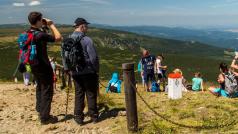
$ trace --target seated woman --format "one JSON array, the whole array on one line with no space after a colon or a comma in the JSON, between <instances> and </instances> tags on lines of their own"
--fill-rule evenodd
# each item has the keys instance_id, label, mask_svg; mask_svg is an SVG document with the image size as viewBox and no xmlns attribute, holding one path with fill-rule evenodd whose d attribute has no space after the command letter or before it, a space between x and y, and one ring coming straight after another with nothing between
<instances>
[{"instance_id":1,"label":"seated woman","mask_svg":"<svg viewBox=\"0 0 238 134\"><path fill-rule=\"evenodd\" d=\"M107 94L109 92L117 93L121 93L121 80L119 78L119 74L115 72L112 74L112 79L110 80L106 89Z\"/></svg>"},{"instance_id":2,"label":"seated woman","mask_svg":"<svg viewBox=\"0 0 238 134\"><path fill-rule=\"evenodd\" d=\"M235 92L231 94L231 93L228 92L228 89L231 89L230 83L226 81L228 81L229 80L225 77L230 77L227 75L233 74L233 72L230 72L228 69L227 65L225 63L221 63L219 67L221 73L219 75L217 80L220 85L220 87L219 88L213 87L209 87L209 91L213 94L217 96L230 97L238 97L238 92L235 93Z\"/></svg>"}]
</instances>

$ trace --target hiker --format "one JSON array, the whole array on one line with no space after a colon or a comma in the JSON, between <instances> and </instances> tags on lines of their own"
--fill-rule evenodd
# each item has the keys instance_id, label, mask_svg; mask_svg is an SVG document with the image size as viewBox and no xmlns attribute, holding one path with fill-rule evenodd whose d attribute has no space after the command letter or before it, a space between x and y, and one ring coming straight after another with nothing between
<instances>
[{"instance_id":1,"label":"hiker","mask_svg":"<svg viewBox=\"0 0 238 134\"><path fill-rule=\"evenodd\" d=\"M155 73L157 77L158 80L157 81L158 85L160 85L160 83L164 83L161 85L163 86L163 90L165 90L165 85L166 77L165 73L167 69L167 66L162 66L162 62L164 58L163 57L162 55L158 55L156 58L155 65Z\"/></svg>"},{"instance_id":2,"label":"hiker","mask_svg":"<svg viewBox=\"0 0 238 134\"><path fill-rule=\"evenodd\" d=\"M84 113L83 113L85 105L85 94L86 94L88 106L88 112L92 122L95 123L98 121L97 97L97 93L99 86L99 75L98 77L99 69L99 60L95 47L91 38L86 35L86 34L88 30L88 24L90 24L85 19L81 18L77 18L74 23L74 27L75 29L73 33L67 38L69 39L64 39L64 43L62 45L63 50L62 53L64 69L66 73L71 73L74 80L75 88L75 98L74 119L78 125L83 125L84 123ZM67 51L66 50L64 46L73 41L67 41L70 40L74 40L76 45L75 50L78 50L73 53L78 55L75 60L73 58L74 63L70 62L70 58L67 57L71 55L66 55L68 54L63 51Z\"/></svg>"},{"instance_id":3,"label":"hiker","mask_svg":"<svg viewBox=\"0 0 238 134\"><path fill-rule=\"evenodd\" d=\"M139 74L141 77L143 87L144 89L145 85L143 74L142 71L143 73L142 66L141 59L138 63L137 70Z\"/></svg>"},{"instance_id":4,"label":"hiker","mask_svg":"<svg viewBox=\"0 0 238 134\"><path fill-rule=\"evenodd\" d=\"M54 24L50 19L42 18L42 14L39 12L30 12L28 16L28 19L31 26L28 32L32 32L33 34L33 41L32 43L36 44L36 49L37 53L36 54L35 60L34 62L30 64L32 73L33 73L34 77L37 82L36 91L36 111L39 112L39 116L41 123L41 124L56 123L58 119L54 116L50 115L51 105L53 94L53 71L50 64L48 57L47 50L47 42L53 42L60 41L61 39L61 35L57 29ZM47 25L50 29L52 33L52 35L46 33L42 31L42 27L43 25Z\"/></svg>"},{"instance_id":5,"label":"hiker","mask_svg":"<svg viewBox=\"0 0 238 134\"><path fill-rule=\"evenodd\" d=\"M196 72L194 75L194 78L192 80L192 90L195 91L200 91L200 90L204 91L203 84L203 78L202 80L200 72Z\"/></svg>"},{"instance_id":6,"label":"hiker","mask_svg":"<svg viewBox=\"0 0 238 134\"><path fill-rule=\"evenodd\" d=\"M24 84L25 86L29 86L30 84L31 68L29 64L29 63L25 65L26 70L23 74L23 78Z\"/></svg>"},{"instance_id":7,"label":"hiker","mask_svg":"<svg viewBox=\"0 0 238 134\"><path fill-rule=\"evenodd\" d=\"M50 59L50 63L53 70L53 89L56 89L57 76L56 73L57 64L54 57L51 57Z\"/></svg>"},{"instance_id":8,"label":"hiker","mask_svg":"<svg viewBox=\"0 0 238 134\"><path fill-rule=\"evenodd\" d=\"M215 87L213 86L208 88L208 89L212 94L216 96L231 97L238 97L237 86L237 81L235 77L237 77L237 74L236 76L232 73L234 72L229 71L227 64L223 63L220 63L219 67L220 73L218 76L217 80L220 85L220 87Z\"/></svg>"},{"instance_id":9,"label":"hiker","mask_svg":"<svg viewBox=\"0 0 238 134\"><path fill-rule=\"evenodd\" d=\"M183 72L181 71L182 70L177 68L173 70L173 74L174 72L176 74L177 73L181 75L182 77L182 91L187 92L188 91L186 87L187 87L187 82L183 75Z\"/></svg>"},{"instance_id":10,"label":"hiker","mask_svg":"<svg viewBox=\"0 0 238 134\"><path fill-rule=\"evenodd\" d=\"M106 89L106 93L110 92L115 93L121 93L121 80L119 78L119 74L115 72L112 74L112 77L108 84L107 88Z\"/></svg>"},{"instance_id":11,"label":"hiker","mask_svg":"<svg viewBox=\"0 0 238 134\"><path fill-rule=\"evenodd\" d=\"M142 72L144 79L146 87L146 91L149 92L151 91L151 84L154 80L155 82L154 69L155 60L155 56L151 55L150 54L148 50L143 50L143 58L141 59L142 67L143 72Z\"/></svg>"}]
</instances>

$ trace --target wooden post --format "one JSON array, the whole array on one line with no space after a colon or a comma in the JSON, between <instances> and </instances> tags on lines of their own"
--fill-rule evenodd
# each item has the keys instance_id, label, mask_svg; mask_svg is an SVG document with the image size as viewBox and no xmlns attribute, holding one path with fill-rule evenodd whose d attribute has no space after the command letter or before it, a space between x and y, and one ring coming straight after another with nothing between
<instances>
[{"instance_id":1,"label":"wooden post","mask_svg":"<svg viewBox=\"0 0 238 134\"><path fill-rule=\"evenodd\" d=\"M125 95L126 109L127 121L127 125L128 131L137 132L138 130L138 119L137 110L136 93L136 89L133 89L136 87L135 84L134 68L134 64L132 63L125 63L123 64L122 65L123 73L124 85Z\"/></svg>"}]
</instances>

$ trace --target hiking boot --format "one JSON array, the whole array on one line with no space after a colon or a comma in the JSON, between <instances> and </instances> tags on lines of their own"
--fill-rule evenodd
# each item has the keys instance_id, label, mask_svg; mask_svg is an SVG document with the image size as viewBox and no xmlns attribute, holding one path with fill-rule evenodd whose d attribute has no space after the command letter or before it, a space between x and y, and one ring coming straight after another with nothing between
<instances>
[{"instance_id":1,"label":"hiking boot","mask_svg":"<svg viewBox=\"0 0 238 134\"><path fill-rule=\"evenodd\" d=\"M74 118L75 122L79 125L82 126L80 125L84 125L83 119L84 121L84 115L79 116L81 115L75 115Z\"/></svg>"},{"instance_id":2,"label":"hiking boot","mask_svg":"<svg viewBox=\"0 0 238 134\"><path fill-rule=\"evenodd\" d=\"M74 118L75 122L79 125L81 126L84 125L83 119L77 118L78 117Z\"/></svg>"},{"instance_id":3,"label":"hiking boot","mask_svg":"<svg viewBox=\"0 0 238 134\"><path fill-rule=\"evenodd\" d=\"M55 116L51 116L47 119L41 119L41 125L54 124L58 122L58 118Z\"/></svg>"}]
</instances>

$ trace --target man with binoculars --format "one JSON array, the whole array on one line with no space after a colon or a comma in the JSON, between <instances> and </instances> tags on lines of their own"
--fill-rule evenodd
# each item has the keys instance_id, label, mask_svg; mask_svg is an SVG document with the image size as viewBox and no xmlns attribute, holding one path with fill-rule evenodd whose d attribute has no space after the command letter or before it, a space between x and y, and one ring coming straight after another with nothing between
<instances>
[{"instance_id":1,"label":"man with binoculars","mask_svg":"<svg viewBox=\"0 0 238 134\"><path fill-rule=\"evenodd\" d=\"M57 117L52 116L50 115L51 105L53 94L53 71L50 63L48 58L47 49L47 42L52 42L61 41L61 35L57 29L54 24L50 19L42 18L42 14L39 12L32 12L28 14L28 19L31 26L27 33L29 32L32 33L33 37L32 39L32 43L34 43L36 47L36 56L35 61L31 64L31 69L37 83L36 92L36 111L39 112L39 117L41 121L41 124L55 123L58 121ZM46 33L47 28L51 30L52 34L52 35Z\"/></svg>"}]
</instances>

